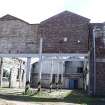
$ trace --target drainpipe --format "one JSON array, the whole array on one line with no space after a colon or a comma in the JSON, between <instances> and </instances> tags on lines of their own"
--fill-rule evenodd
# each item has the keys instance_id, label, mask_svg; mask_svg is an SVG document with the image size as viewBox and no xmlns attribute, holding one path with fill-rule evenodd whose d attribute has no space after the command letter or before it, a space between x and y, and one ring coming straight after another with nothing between
<instances>
[{"instance_id":1,"label":"drainpipe","mask_svg":"<svg viewBox=\"0 0 105 105\"><path fill-rule=\"evenodd\" d=\"M96 50L95 46L96 48L95 35L95 29L93 29L93 48L94 52L93 50L94 56L93 55L94 59L94 62L93 60L94 64L94 66L93 64L94 68L94 97L96 94Z\"/></svg>"}]
</instances>

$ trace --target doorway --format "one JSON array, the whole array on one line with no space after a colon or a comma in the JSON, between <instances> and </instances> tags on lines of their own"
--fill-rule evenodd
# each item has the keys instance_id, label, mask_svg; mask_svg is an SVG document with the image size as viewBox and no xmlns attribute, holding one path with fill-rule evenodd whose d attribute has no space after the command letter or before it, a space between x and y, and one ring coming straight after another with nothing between
<instances>
[{"instance_id":1,"label":"doorway","mask_svg":"<svg viewBox=\"0 0 105 105\"><path fill-rule=\"evenodd\" d=\"M69 89L78 89L78 80L76 80L70 79L69 82Z\"/></svg>"}]
</instances>

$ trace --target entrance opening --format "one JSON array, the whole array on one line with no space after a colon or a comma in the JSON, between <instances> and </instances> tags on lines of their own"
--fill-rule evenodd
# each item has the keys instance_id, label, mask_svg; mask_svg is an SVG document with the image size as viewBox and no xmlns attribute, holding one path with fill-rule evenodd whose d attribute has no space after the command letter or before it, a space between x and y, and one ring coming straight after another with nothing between
<instances>
[{"instance_id":1,"label":"entrance opening","mask_svg":"<svg viewBox=\"0 0 105 105\"><path fill-rule=\"evenodd\" d=\"M51 83L52 83L52 88L56 88L58 84L61 87L59 88L74 89L86 89L88 85L89 73L88 66L88 62L87 55L83 54L42 54L42 58L40 61L39 56L39 55L32 57L31 56L28 60L28 57L15 57L17 58L11 57L2 57L1 65L2 83L2 87L25 87L25 84L27 80L27 77L30 82L31 87L36 88L38 85L39 80L41 80L41 87L44 88L49 88ZM31 61L30 59L31 57Z\"/></svg>"},{"instance_id":2,"label":"entrance opening","mask_svg":"<svg viewBox=\"0 0 105 105\"><path fill-rule=\"evenodd\" d=\"M69 89L78 89L78 80L70 79L69 82Z\"/></svg>"},{"instance_id":3,"label":"entrance opening","mask_svg":"<svg viewBox=\"0 0 105 105\"><path fill-rule=\"evenodd\" d=\"M42 57L41 66L41 83L43 88L49 88L51 82L54 85L51 87L55 88L57 86L55 85L60 83L60 86L62 86L62 88L71 89L82 89L86 87L88 83L89 76L88 67L89 69L88 64L88 62L87 55L83 55L79 54L80 55L75 54L71 55L73 54L67 54L69 55L64 54L60 54L56 55L50 54L51 55L47 55ZM32 67L31 78L32 83L31 86L33 87L37 87L36 85L38 80L38 76L39 70L40 61L39 61L35 63L34 63Z\"/></svg>"}]
</instances>

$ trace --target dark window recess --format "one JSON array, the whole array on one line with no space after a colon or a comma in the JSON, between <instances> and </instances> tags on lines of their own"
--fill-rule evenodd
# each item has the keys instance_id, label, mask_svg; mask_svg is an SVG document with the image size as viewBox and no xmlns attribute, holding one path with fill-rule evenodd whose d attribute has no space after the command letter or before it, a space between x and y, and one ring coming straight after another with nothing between
<instances>
[{"instance_id":1,"label":"dark window recess","mask_svg":"<svg viewBox=\"0 0 105 105\"><path fill-rule=\"evenodd\" d=\"M69 69L71 64L73 63L69 61L65 61L65 73L69 73Z\"/></svg>"},{"instance_id":2,"label":"dark window recess","mask_svg":"<svg viewBox=\"0 0 105 105\"><path fill-rule=\"evenodd\" d=\"M22 78L22 82L24 78L24 71L23 69Z\"/></svg>"},{"instance_id":3,"label":"dark window recess","mask_svg":"<svg viewBox=\"0 0 105 105\"><path fill-rule=\"evenodd\" d=\"M15 51L18 53L19 53L19 50Z\"/></svg>"},{"instance_id":4,"label":"dark window recess","mask_svg":"<svg viewBox=\"0 0 105 105\"><path fill-rule=\"evenodd\" d=\"M11 50L9 50L8 52L10 55L11 51Z\"/></svg>"},{"instance_id":5,"label":"dark window recess","mask_svg":"<svg viewBox=\"0 0 105 105\"><path fill-rule=\"evenodd\" d=\"M3 77L6 77L6 72L8 71L4 70L3 71Z\"/></svg>"},{"instance_id":6,"label":"dark window recess","mask_svg":"<svg viewBox=\"0 0 105 105\"><path fill-rule=\"evenodd\" d=\"M74 80L74 89L78 89L78 80Z\"/></svg>"},{"instance_id":7,"label":"dark window recess","mask_svg":"<svg viewBox=\"0 0 105 105\"><path fill-rule=\"evenodd\" d=\"M83 67L78 67L77 69L77 73L83 73Z\"/></svg>"},{"instance_id":8,"label":"dark window recess","mask_svg":"<svg viewBox=\"0 0 105 105\"><path fill-rule=\"evenodd\" d=\"M26 44L35 44L35 42L26 42Z\"/></svg>"},{"instance_id":9,"label":"dark window recess","mask_svg":"<svg viewBox=\"0 0 105 105\"><path fill-rule=\"evenodd\" d=\"M19 70L18 68L17 79L19 79Z\"/></svg>"},{"instance_id":10,"label":"dark window recess","mask_svg":"<svg viewBox=\"0 0 105 105\"><path fill-rule=\"evenodd\" d=\"M53 74L52 81L52 83L55 83L56 81L55 82L56 74Z\"/></svg>"},{"instance_id":11,"label":"dark window recess","mask_svg":"<svg viewBox=\"0 0 105 105\"><path fill-rule=\"evenodd\" d=\"M43 46L46 47L48 47L48 43L43 42Z\"/></svg>"},{"instance_id":12,"label":"dark window recess","mask_svg":"<svg viewBox=\"0 0 105 105\"><path fill-rule=\"evenodd\" d=\"M32 68L35 68L35 62L32 66Z\"/></svg>"},{"instance_id":13,"label":"dark window recess","mask_svg":"<svg viewBox=\"0 0 105 105\"><path fill-rule=\"evenodd\" d=\"M61 74L59 74L59 79L58 83L61 83Z\"/></svg>"},{"instance_id":14,"label":"dark window recess","mask_svg":"<svg viewBox=\"0 0 105 105\"><path fill-rule=\"evenodd\" d=\"M24 60L23 63L24 64L25 64Z\"/></svg>"}]
</instances>

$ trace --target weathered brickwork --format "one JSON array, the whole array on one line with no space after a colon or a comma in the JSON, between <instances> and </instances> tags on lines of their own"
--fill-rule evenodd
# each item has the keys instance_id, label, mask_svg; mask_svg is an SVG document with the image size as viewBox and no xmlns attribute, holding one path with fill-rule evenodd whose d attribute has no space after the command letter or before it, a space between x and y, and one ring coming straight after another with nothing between
<instances>
[{"instance_id":1,"label":"weathered brickwork","mask_svg":"<svg viewBox=\"0 0 105 105\"><path fill-rule=\"evenodd\" d=\"M104 79L105 72L104 67L105 69L105 62L101 60L104 59L105 61L105 37L104 30L105 23L100 23L90 24L88 19L79 15L66 11L65 11L46 20L41 22L40 24L30 24L22 20L12 16L8 15L4 16L5 17L0 18L0 54L15 54L17 53L22 54L27 53L27 54L31 53L35 54L39 52L39 47L40 37L44 38L43 39L43 53L88 53L89 51L89 63L90 67L89 72L89 79L90 83L89 88L89 93L92 94L94 93L94 66L95 62L93 57L96 57L96 59L101 59L96 64L96 95L104 95L105 89L105 77ZM96 26L97 28L102 30L96 32L96 36L95 40L96 44L95 51L95 56L94 55L93 42L93 30ZM0 73L1 75L1 70Z\"/></svg>"},{"instance_id":2,"label":"weathered brickwork","mask_svg":"<svg viewBox=\"0 0 105 105\"><path fill-rule=\"evenodd\" d=\"M96 95L105 95L105 62L97 62L96 65L96 75L97 73L96 78Z\"/></svg>"},{"instance_id":3,"label":"weathered brickwork","mask_svg":"<svg viewBox=\"0 0 105 105\"><path fill-rule=\"evenodd\" d=\"M89 24L89 80L88 93L91 95L95 94L94 93L94 55L93 42L93 26L94 28L93 24Z\"/></svg>"},{"instance_id":4,"label":"weathered brickwork","mask_svg":"<svg viewBox=\"0 0 105 105\"><path fill-rule=\"evenodd\" d=\"M104 35L105 37L104 28L104 23L97 23L95 24L91 24L90 27L89 41L90 45L89 43L90 49L89 47L90 51L90 88L89 92L96 95L105 95L104 93L105 91L105 68L104 70L105 63L104 58L105 60L105 50ZM94 52L94 47L93 42L95 42L95 55ZM94 34L95 38L93 40L93 36ZM94 32L93 34L93 30L95 30ZM95 94L94 92L95 90Z\"/></svg>"},{"instance_id":5,"label":"weathered brickwork","mask_svg":"<svg viewBox=\"0 0 105 105\"><path fill-rule=\"evenodd\" d=\"M62 52L67 53L87 53L88 51L88 29L89 19L67 11L65 11L42 22L38 25L39 24L30 24L21 20L9 15L3 16L5 17L0 18L0 53L38 53L39 47L39 41L40 37L43 37L43 52L52 53ZM66 41L64 41L64 38L66 38Z\"/></svg>"},{"instance_id":6,"label":"weathered brickwork","mask_svg":"<svg viewBox=\"0 0 105 105\"><path fill-rule=\"evenodd\" d=\"M54 53L52 52L56 53L60 52L67 53L87 53L88 51L88 34L89 36L88 29L89 19L82 17L78 15L74 14L70 12L65 11L65 12L62 13L48 19L40 23L38 33L40 37L43 37L43 52ZM67 41L64 41L64 38L67 38Z\"/></svg>"},{"instance_id":7,"label":"weathered brickwork","mask_svg":"<svg viewBox=\"0 0 105 105\"><path fill-rule=\"evenodd\" d=\"M38 25L31 25L25 22L18 19L10 19L13 16L8 16L8 18L5 18L5 15L3 19L2 17L0 20L0 53L13 53L11 54L16 53L36 53L37 51L37 29ZM10 20L8 20L9 17Z\"/></svg>"},{"instance_id":8,"label":"weathered brickwork","mask_svg":"<svg viewBox=\"0 0 105 105\"><path fill-rule=\"evenodd\" d=\"M105 37L104 28L104 24L100 24L100 27L98 24L97 26L100 30L99 29L96 33L96 62L98 58L99 59L101 60L97 62L96 65L96 95L105 95L105 62L102 61L102 59L105 59L105 39L104 41Z\"/></svg>"}]
</instances>

